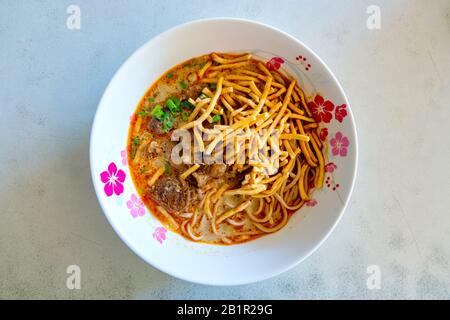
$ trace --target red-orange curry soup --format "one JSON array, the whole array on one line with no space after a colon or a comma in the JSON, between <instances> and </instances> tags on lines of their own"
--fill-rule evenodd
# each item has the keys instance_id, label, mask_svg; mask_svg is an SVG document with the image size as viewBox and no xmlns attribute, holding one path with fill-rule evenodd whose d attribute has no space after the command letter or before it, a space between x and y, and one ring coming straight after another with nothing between
<instances>
[{"instance_id":1,"label":"red-orange curry soup","mask_svg":"<svg viewBox=\"0 0 450 320\"><path fill-rule=\"evenodd\" d=\"M231 244L242 243L279 230L286 224L290 216L309 200L312 192L323 185L324 146L317 137L318 124L309 112L303 91L291 76L266 68L264 63L253 58L248 54L241 55L213 53L191 59L174 67L161 76L147 91L139 103L131 121L127 145L128 161L133 181L140 197L149 210L161 223L189 240L215 244ZM242 164L229 162L208 164L198 163L176 163L171 155L172 149L179 142L170 140L176 129L185 127L192 132L194 128L193 122L205 132L217 126L223 132L230 128L237 131L241 124L244 131L261 132L265 129L280 130L278 149L279 153L279 170L268 175L266 171L267 163L253 164L249 160ZM218 135L200 143L206 147L223 136ZM246 153L250 143L246 142L242 147ZM266 160L267 155L257 155ZM269 148L276 149L268 141Z\"/></svg>"}]
</instances>

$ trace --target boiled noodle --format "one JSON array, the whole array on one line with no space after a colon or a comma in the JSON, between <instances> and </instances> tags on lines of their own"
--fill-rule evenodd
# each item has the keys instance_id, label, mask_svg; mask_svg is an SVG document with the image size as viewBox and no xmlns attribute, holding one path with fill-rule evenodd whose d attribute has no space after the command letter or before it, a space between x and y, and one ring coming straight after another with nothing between
<instances>
[{"instance_id":1,"label":"boiled noodle","mask_svg":"<svg viewBox=\"0 0 450 320\"><path fill-rule=\"evenodd\" d=\"M169 70L151 86L140 102L131 121L127 149L131 175L142 200L152 213L167 227L193 241L220 244L233 244L245 242L279 230L286 225L290 217L309 200L314 189L322 187L324 179L325 147L318 137L319 125L312 116L302 89L293 77L267 68L264 62L257 60L248 53L240 55L221 53L213 53L189 60ZM175 141L176 132L182 131L189 134L188 152L181 159L174 159L172 151L179 142Z\"/></svg>"}]
</instances>

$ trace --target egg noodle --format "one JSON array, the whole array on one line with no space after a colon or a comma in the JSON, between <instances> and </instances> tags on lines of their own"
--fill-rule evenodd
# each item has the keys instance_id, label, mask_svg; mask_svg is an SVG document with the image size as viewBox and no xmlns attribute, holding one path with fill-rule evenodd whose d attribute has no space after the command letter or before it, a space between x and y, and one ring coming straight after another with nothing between
<instances>
[{"instance_id":1,"label":"egg noodle","mask_svg":"<svg viewBox=\"0 0 450 320\"><path fill-rule=\"evenodd\" d=\"M308 107L304 92L293 78L278 71L268 69L266 65L249 54L238 55L211 53L197 73L197 81L208 86L203 87L201 97L188 99L193 108L187 120L176 129L189 132L193 138L194 155L201 153L204 159L209 157L222 160L233 175L242 177L237 185L230 185L225 182L207 185L202 190L204 195L200 202L179 212L170 212L160 205L156 208L166 219L167 224L192 240L208 242L207 232L211 232L222 243L227 244L246 241L251 238L277 231L285 226L290 215L302 207L311 197L312 190L323 187L324 180L324 146L317 134L319 126ZM185 182L202 169L204 162L195 161L195 157L178 177ZM151 188L165 172L160 167L148 178L148 184ZM233 150L224 154L217 151L225 148ZM213 126L217 116L222 120Z\"/></svg>"}]
</instances>

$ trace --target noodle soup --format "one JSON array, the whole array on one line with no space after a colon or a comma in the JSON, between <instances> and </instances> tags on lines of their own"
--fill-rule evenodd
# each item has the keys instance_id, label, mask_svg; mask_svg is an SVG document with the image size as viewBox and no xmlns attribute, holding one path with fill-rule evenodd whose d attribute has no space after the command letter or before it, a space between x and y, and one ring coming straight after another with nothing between
<instances>
[{"instance_id":1,"label":"noodle soup","mask_svg":"<svg viewBox=\"0 0 450 320\"><path fill-rule=\"evenodd\" d=\"M237 244L278 231L286 225L290 216L300 209L306 201L310 200L313 189L322 187L324 178L324 147L317 135L318 125L307 106L303 91L292 77L275 70L268 70L264 63L253 58L250 54L238 55L213 53L189 60L169 70L152 85L141 100L133 116L129 131L127 148L130 171L137 190L146 206L164 225L190 240L216 244Z\"/></svg>"}]
</instances>

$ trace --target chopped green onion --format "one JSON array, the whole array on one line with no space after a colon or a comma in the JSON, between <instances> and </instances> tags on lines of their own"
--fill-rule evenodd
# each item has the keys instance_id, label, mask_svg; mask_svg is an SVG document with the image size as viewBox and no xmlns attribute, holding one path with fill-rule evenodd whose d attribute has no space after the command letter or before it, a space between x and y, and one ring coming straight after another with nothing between
<instances>
[{"instance_id":1,"label":"chopped green onion","mask_svg":"<svg viewBox=\"0 0 450 320\"><path fill-rule=\"evenodd\" d=\"M156 105L152 111L151 114L152 116L161 121L163 120L165 112L163 110L161 106L162 105Z\"/></svg>"},{"instance_id":2,"label":"chopped green onion","mask_svg":"<svg viewBox=\"0 0 450 320\"><path fill-rule=\"evenodd\" d=\"M184 108L192 110L195 109L195 106L187 100L183 100L184 101L181 101L180 105L183 109Z\"/></svg>"},{"instance_id":3,"label":"chopped green onion","mask_svg":"<svg viewBox=\"0 0 450 320\"><path fill-rule=\"evenodd\" d=\"M169 162L167 161L165 164L165 173L166 175L170 175L171 171L171 167Z\"/></svg>"},{"instance_id":4,"label":"chopped green onion","mask_svg":"<svg viewBox=\"0 0 450 320\"><path fill-rule=\"evenodd\" d=\"M167 74L167 78L170 79L172 79L174 75L171 71L170 73Z\"/></svg>"},{"instance_id":5,"label":"chopped green onion","mask_svg":"<svg viewBox=\"0 0 450 320\"><path fill-rule=\"evenodd\" d=\"M132 142L131 154L131 158L134 159L137 151L137 147L140 143L141 141L139 137L137 136L135 137L133 137Z\"/></svg>"},{"instance_id":6,"label":"chopped green onion","mask_svg":"<svg viewBox=\"0 0 450 320\"><path fill-rule=\"evenodd\" d=\"M172 113L176 113L181 111L180 106L179 108L180 102L177 98L175 98L178 103L177 103L172 99L174 98L168 98L166 102L166 106Z\"/></svg>"},{"instance_id":7,"label":"chopped green onion","mask_svg":"<svg viewBox=\"0 0 450 320\"><path fill-rule=\"evenodd\" d=\"M219 115L214 115L212 118L213 122L220 122L221 118L221 116Z\"/></svg>"},{"instance_id":8,"label":"chopped green onion","mask_svg":"<svg viewBox=\"0 0 450 320\"><path fill-rule=\"evenodd\" d=\"M171 99L178 108L180 105L180 100L176 97L175 96L171 98Z\"/></svg>"},{"instance_id":9,"label":"chopped green onion","mask_svg":"<svg viewBox=\"0 0 450 320\"><path fill-rule=\"evenodd\" d=\"M184 110L183 110L181 114L181 117L183 121L187 122L189 117L189 113Z\"/></svg>"},{"instance_id":10,"label":"chopped green onion","mask_svg":"<svg viewBox=\"0 0 450 320\"><path fill-rule=\"evenodd\" d=\"M165 112L162 121L162 128L164 132L168 132L173 126L174 119L171 113L167 112Z\"/></svg>"},{"instance_id":11,"label":"chopped green onion","mask_svg":"<svg viewBox=\"0 0 450 320\"><path fill-rule=\"evenodd\" d=\"M154 97L149 97L149 99L148 99L150 103L154 103L155 99Z\"/></svg>"},{"instance_id":12,"label":"chopped green onion","mask_svg":"<svg viewBox=\"0 0 450 320\"><path fill-rule=\"evenodd\" d=\"M156 105L153 110L151 114L158 120L162 122L162 129L164 132L168 132L173 126L173 124L175 120L171 112L164 112L162 107L161 105ZM169 109L174 107L177 108L172 100L168 99L168 101L170 100L168 107Z\"/></svg>"},{"instance_id":13,"label":"chopped green onion","mask_svg":"<svg viewBox=\"0 0 450 320\"><path fill-rule=\"evenodd\" d=\"M148 106L146 106L143 108L144 109L138 112L138 116L142 116L141 117L150 115L151 114Z\"/></svg>"},{"instance_id":14,"label":"chopped green onion","mask_svg":"<svg viewBox=\"0 0 450 320\"><path fill-rule=\"evenodd\" d=\"M200 69L207 63L205 62L198 62L198 60L193 60L192 62L184 64L183 67L184 68L191 67L195 67Z\"/></svg>"},{"instance_id":15,"label":"chopped green onion","mask_svg":"<svg viewBox=\"0 0 450 320\"><path fill-rule=\"evenodd\" d=\"M183 89L183 90L188 88L188 84L186 82L182 81L180 81L179 84L180 88Z\"/></svg>"},{"instance_id":16,"label":"chopped green onion","mask_svg":"<svg viewBox=\"0 0 450 320\"><path fill-rule=\"evenodd\" d=\"M202 92L199 96L200 99L205 99L209 97L205 94L203 93Z\"/></svg>"}]
</instances>

